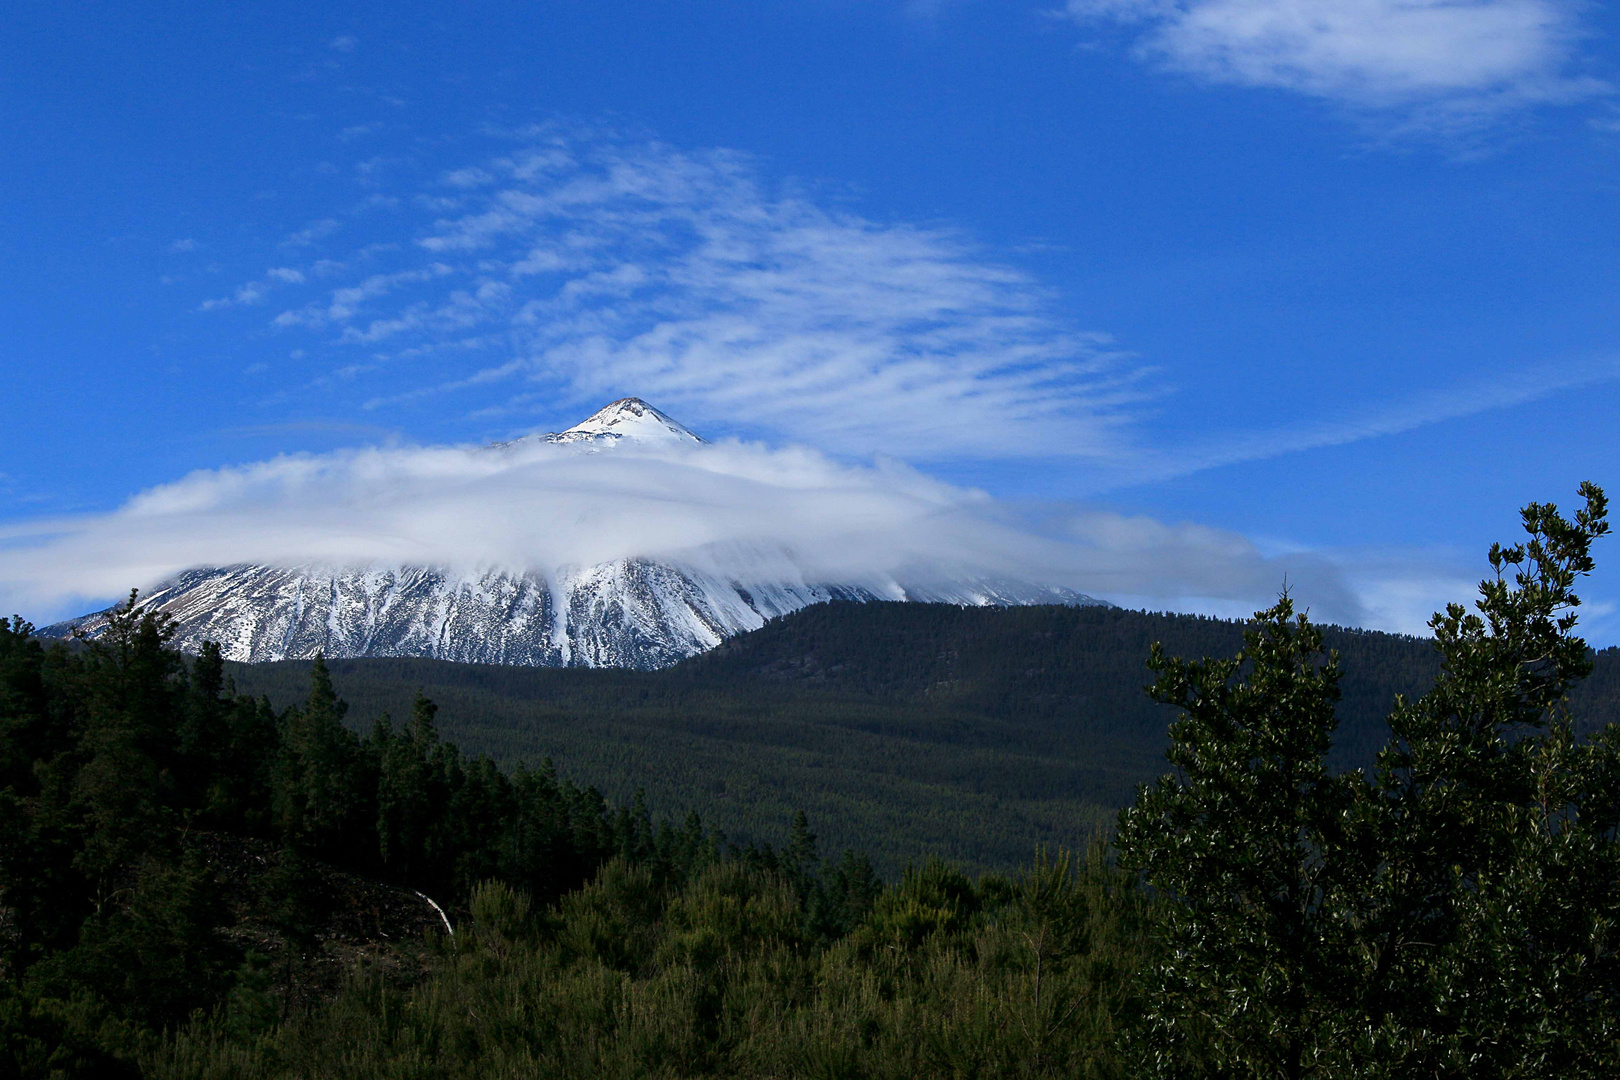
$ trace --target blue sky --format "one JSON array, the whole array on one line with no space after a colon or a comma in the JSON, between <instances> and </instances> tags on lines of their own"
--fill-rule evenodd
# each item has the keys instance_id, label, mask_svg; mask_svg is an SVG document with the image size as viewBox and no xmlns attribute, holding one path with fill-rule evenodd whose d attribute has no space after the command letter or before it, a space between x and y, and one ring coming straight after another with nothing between
<instances>
[{"instance_id":1,"label":"blue sky","mask_svg":"<svg viewBox=\"0 0 1620 1080\"><path fill-rule=\"evenodd\" d=\"M1283 578L1336 581L1326 615L1406 631L1480 575L1488 542L1512 537L1524 501L1569 501L1582 478L1620 488L1613 420L1619 415L1620 84L1612 7L1532 0L1437 4L1383 0L757 1L743 3L514 4L16 5L0 48L0 390L9 406L0 470L0 563L190 473L357 447L476 443L568 426L615 396L639 394L706 435L806 445L851 464L891 457L1028 514L1080 515L1120 536L1209 536L1197 556L1150 541L1121 601L1234 613L1259 605ZM40 622L100 595L17 572L0 595ZM1586 625L1594 642L1620 643L1619 590L1601 552ZM1240 586L1192 581L1226 550L1254 564ZM1203 566L1171 595L1148 587L1157 557Z\"/></svg>"}]
</instances>

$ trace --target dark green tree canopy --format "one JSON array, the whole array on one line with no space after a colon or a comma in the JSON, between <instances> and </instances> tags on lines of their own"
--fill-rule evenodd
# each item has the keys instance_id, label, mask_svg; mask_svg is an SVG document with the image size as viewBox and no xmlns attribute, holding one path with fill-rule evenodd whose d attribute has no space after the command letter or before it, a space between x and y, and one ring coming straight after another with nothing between
<instances>
[{"instance_id":1,"label":"dark green tree canopy","mask_svg":"<svg viewBox=\"0 0 1620 1080\"><path fill-rule=\"evenodd\" d=\"M1525 543L1494 548L1474 613L1453 603L1431 622L1443 669L1432 690L1413 701L1396 699L1376 773L1331 774L1323 763L1332 736L1339 670L1315 629L1284 599L1257 618L1236 658L1192 663L1153 655L1154 697L1182 708L1169 755L1178 770L1147 789L1120 818L1119 856L1166 901L1164 958L1153 973L1152 1004L1138 1040L1149 1069L1164 1076L1613 1076L1620 1070L1620 785L1620 727L1611 724L1589 739L1576 739L1566 699L1571 685L1591 671L1590 652L1575 631L1578 579L1592 570L1591 544L1608 532L1605 494L1588 483L1572 520L1547 503L1524 509Z\"/></svg>"}]
</instances>

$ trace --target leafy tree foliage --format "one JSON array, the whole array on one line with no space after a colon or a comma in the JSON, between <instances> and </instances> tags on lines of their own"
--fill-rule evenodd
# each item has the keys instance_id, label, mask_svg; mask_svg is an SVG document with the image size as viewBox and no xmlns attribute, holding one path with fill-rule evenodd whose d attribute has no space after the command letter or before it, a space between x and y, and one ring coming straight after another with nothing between
<instances>
[{"instance_id":1,"label":"leafy tree foliage","mask_svg":"<svg viewBox=\"0 0 1620 1080\"><path fill-rule=\"evenodd\" d=\"M1284 598L1245 635L1246 648L1233 659L1187 662L1168 658L1156 647L1149 665L1160 676L1151 691L1156 699L1185 710L1171 730L1170 759L1179 773L1162 778L1123 813L1117 842L1124 862L1174 901L1167 909L1168 960L1156 974L1159 984L1148 1031L1149 1055L1163 1074L1175 1075L1206 1034L1213 1074L1298 1076L1324 1024L1338 1015L1337 972L1347 947L1333 903L1345 887L1344 831L1355 796L1354 779L1331 777L1323 761L1333 732L1339 673L1336 657L1322 663L1321 635Z\"/></svg>"},{"instance_id":2,"label":"leafy tree foliage","mask_svg":"<svg viewBox=\"0 0 1620 1080\"><path fill-rule=\"evenodd\" d=\"M1121 815L1120 858L1166 899L1165 948L1137 1045L1147 1067L1163 1076L1608 1076L1620 1069L1620 835L1620 729L1612 724L1591 738L1577 738L1567 702L1572 685L1592 669L1591 653L1575 633L1576 581L1592 570L1591 543L1608 531L1604 493L1583 484L1584 506L1569 520L1550 504L1532 504L1523 511L1527 542L1493 549L1475 613L1453 603L1431 623L1443 667L1432 689L1414 700L1397 699L1376 771L1334 774L1323 764L1335 726L1339 662L1286 596L1245 634L1245 647L1234 659L1192 662L1153 655L1154 697L1184 710L1172 731L1171 761L1178 766Z\"/></svg>"}]
</instances>

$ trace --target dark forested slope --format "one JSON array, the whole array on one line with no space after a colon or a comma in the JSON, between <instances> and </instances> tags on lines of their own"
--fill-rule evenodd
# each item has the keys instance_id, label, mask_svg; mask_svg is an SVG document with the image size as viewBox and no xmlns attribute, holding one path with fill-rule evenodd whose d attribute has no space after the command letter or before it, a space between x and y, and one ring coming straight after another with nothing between
<instances>
[{"instance_id":1,"label":"dark forested slope","mask_svg":"<svg viewBox=\"0 0 1620 1080\"><path fill-rule=\"evenodd\" d=\"M945 605L833 603L805 609L660 673L539 669L392 659L334 661L331 672L362 728L382 712L403 715L418 687L441 705L440 723L448 738L507 763L555 757L621 799L644 787L652 804L674 814L692 810L737 838L781 833L796 809L805 809L831 849L868 849L890 873L903 861L934 853L988 869L1022 864L1037 843L1072 845L1110 821L1139 783L1161 772L1170 711L1147 699L1145 659L1154 640L1176 656L1230 655L1241 646L1241 624L1223 620L1098 608L1040 607L977 609ZM1384 720L1396 692L1420 692L1432 680L1438 661L1427 639L1329 628L1326 642L1341 653L1345 674L1335 757L1342 766L1366 764L1388 736ZM239 689L290 704L307 691L306 663L232 667ZM1620 665L1611 649L1576 702L1583 715L1609 716L1620 693Z\"/></svg>"}]
</instances>

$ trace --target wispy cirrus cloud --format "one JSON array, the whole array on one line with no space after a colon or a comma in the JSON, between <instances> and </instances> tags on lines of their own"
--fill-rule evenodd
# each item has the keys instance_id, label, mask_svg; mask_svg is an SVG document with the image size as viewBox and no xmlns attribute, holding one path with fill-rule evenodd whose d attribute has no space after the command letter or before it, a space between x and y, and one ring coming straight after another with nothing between
<instances>
[{"instance_id":1,"label":"wispy cirrus cloud","mask_svg":"<svg viewBox=\"0 0 1620 1080\"><path fill-rule=\"evenodd\" d=\"M1109 480L1117 483L1121 478L1164 479L1243 462L1265 460L1307 450L1348 445L1371 439L1400 434L1435 424L1526 404L1584 388L1620 381L1620 359L1608 357L1589 361L1525 365L1515 371L1493 372L1473 382L1406 394L1395 400L1366 406L1336 417L1318 417L1265 429L1221 433L1197 443L1141 448Z\"/></svg>"},{"instance_id":2,"label":"wispy cirrus cloud","mask_svg":"<svg viewBox=\"0 0 1620 1080\"><path fill-rule=\"evenodd\" d=\"M340 229L343 223L335 218L327 217L315 221L291 234L282 241L283 247L306 247L316 244Z\"/></svg>"},{"instance_id":3,"label":"wispy cirrus cloud","mask_svg":"<svg viewBox=\"0 0 1620 1080\"><path fill-rule=\"evenodd\" d=\"M250 282L238 287L230 296L210 298L198 305L198 310L206 312L234 306L250 306L261 302L265 295L265 285L261 282Z\"/></svg>"},{"instance_id":4,"label":"wispy cirrus cloud","mask_svg":"<svg viewBox=\"0 0 1620 1080\"><path fill-rule=\"evenodd\" d=\"M763 180L751 159L727 151L683 152L659 144L542 128L523 133L487 159L440 175L397 212L409 243L332 260L365 273L273 316L277 328L321 332L333 347L363 349L381 373L372 409L435 397L490 415L504 411L515 427L542 404L548 412L631 393L648 397L707 426L724 425L851 453L884 452L919 459L952 456L1108 455L1137 403L1155 390L1141 364L1064 316L1056 298L1023 270L988 255L964 234L948 227L874 221ZM327 218L296 236L294 242L333 248L342 226ZM482 387L476 403L461 392Z\"/></svg>"},{"instance_id":5,"label":"wispy cirrus cloud","mask_svg":"<svg viewBox=\"0 0 1620 1080\"><path fill-rule=\"evenodd\" d=\"M1490 373L1478 380L1259 430L1216 431L1192 442L1152 428L1150 411L1174 390L1169 379L1111 341L1064 318L1062 298L949 227L873 221L791 185L768 185L752 158L723 150L689 152L572 128L545 127L500 136L496 149L474 164L442 171L378 217L369 200L344 219L322 218L306 232L316 260L278 267L207 307L261 302L271 293L300 300L270 317L275 330L317 336L311 350L331 362L308 386L357 393L353 407L398 424L409 410L436 408L497 431L520 432L623 395L646 396L704 429L799 442L844 454L883 453L914 461L982 458L1066 459L1087 466L1071 489L1098 492L1240 462L1388 435L1620 377L1616 362Z\"/></svg>"},{"instance_id":6,"label":"wispy cirrus cloud","mask_svg":"<svg viewBox=\"0 0 1620 1080\"><path fill-rule=\"evenodd\" d=\"M267 270L262 279L247 282L238 287L229 295L205 300L198 306L198 310L206 312L232 307L257 305L265 301L273 290L281 286L304 284L308 279L306 272L290 267L274 267Z\"/></svg>"},{"instance_id":7,"label":"wispy cirrus cloud","mask_svg":"<svg viewBox=\"0 0 1620 1080\"><path fill-rule=\"evenodd\" d=\"M1608 83L1576 70L1581 37L1579 6L1566 0L1067 0L1064 13L1083 24L1117 23L1131 30L1135 55L1151 63L1212 82L1281 89L1333 100L1359 109L1398 113L1409 126L1464 128L1524 106L1569 101L1609 92Z\"/></svg>"}]
</instances>

